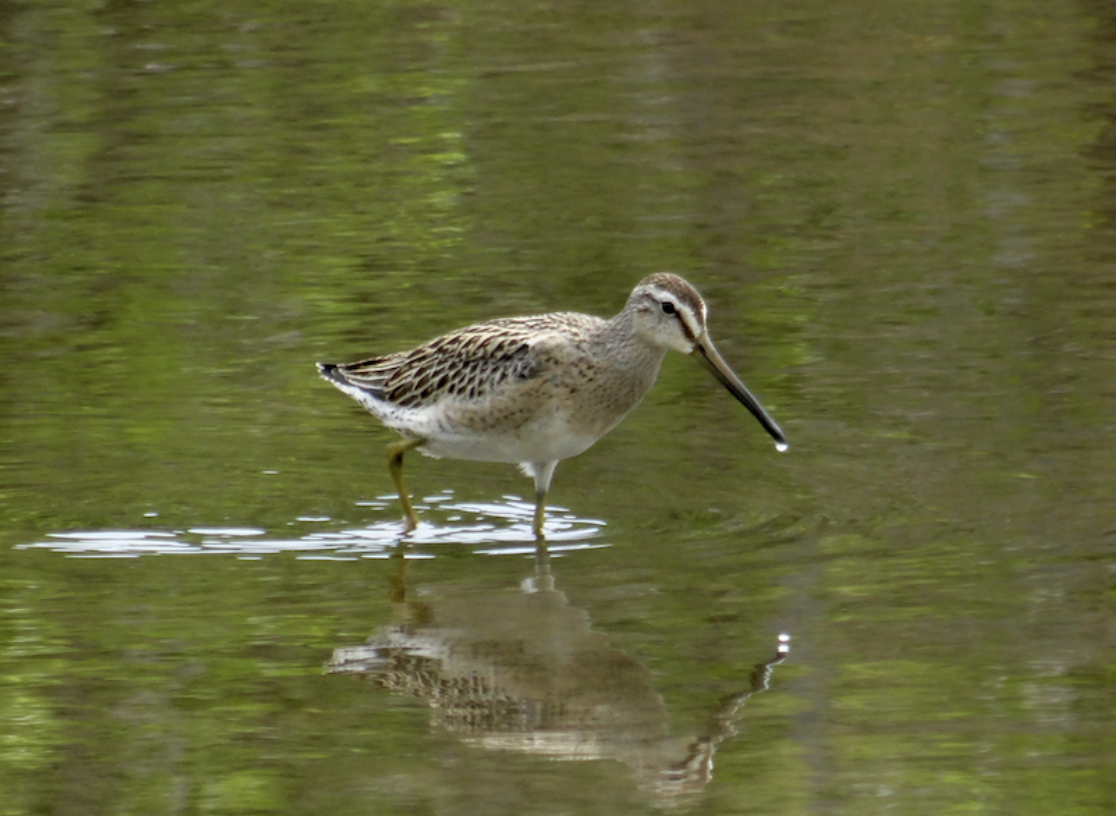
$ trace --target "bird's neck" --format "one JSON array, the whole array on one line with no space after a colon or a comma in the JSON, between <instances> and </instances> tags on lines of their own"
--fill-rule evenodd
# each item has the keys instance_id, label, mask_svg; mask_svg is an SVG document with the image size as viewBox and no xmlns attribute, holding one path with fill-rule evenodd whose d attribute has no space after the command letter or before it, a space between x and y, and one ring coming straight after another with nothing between
<instances>
[{"instance_id":1,"label":"bird's neck","mask_svg":"<svg viewBox=\"0 0 1116 816\"><path fill-rule=\"evenodd\" d=\"M607 359L613 359L621 367L627 371L640 374L647 380L646 388L650 387L657 375L662 360L665 355L665 349L650 343L638 332L634 311L626 309L606 322L595 341L609 348L611 353L603 356Z\"/></svg>"}]
</instances>

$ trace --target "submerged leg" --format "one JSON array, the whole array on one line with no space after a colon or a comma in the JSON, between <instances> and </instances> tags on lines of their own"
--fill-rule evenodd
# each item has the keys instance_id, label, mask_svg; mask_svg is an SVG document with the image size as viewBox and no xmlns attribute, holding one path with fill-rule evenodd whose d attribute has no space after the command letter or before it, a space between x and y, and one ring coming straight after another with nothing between
<instances>
[{"instance_id":1,"label":"submerged leg","mask_svg":"<svg viewBox=\"0 0 1116 816\"><path fill-rule=\"evenodd\" d=\"M540 492L536 491L536 506L533 521L533 530L537 538L542 539L543 535L545 518L545 492Z\"/></svg>"},{"instance_id":2,"label":"submerged leg","mask_svg":"<svg viewBox=\"0 0 1116 816\"><path fill-rule=\"evenodd\" d=\"M406 528L408 532L415 529L418 524L418 520L405 487L402 470L403 462L403 457L406 452L423 444L426 440L419 438L415 439L404 439L387 446L387 459L389 471L397 490L403 510Z\"/></svg>"},{"instance_id":3,"label":"submerged leg","mask_svg":"<svg viewBox=\"0 0 1116 816\"><path fill-rule=\"evenodd\" d=\"M409 546L405 533L396 544L396 551L391 554L390 558L398 561L398 566L396 574L388 578L388 597L390 602L394 604L403 604L406 600L406 574L408 562L406 558L406 552Z\"/></svg>"},{"instance_id":4,"label":"submerged leg","mask_svg":"<svg viewBox=\"0 0 1116 816\"><path fill-rule=\"evenodd\" d=\"M545 519L545 500L556 465L557 461L531 463L531 467L534 477L536 489L536 506L534 515L533 528L537 537L542 539Z\"/></svg>"}]
</instances>

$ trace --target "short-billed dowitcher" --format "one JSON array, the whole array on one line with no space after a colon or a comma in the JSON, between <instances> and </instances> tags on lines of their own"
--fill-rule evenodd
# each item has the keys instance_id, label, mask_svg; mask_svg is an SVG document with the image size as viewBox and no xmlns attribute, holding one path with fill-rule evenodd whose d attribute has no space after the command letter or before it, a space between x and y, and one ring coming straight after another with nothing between
<instances>
[{"instance_id":1,"label":"short-billed dowitcher","mask_svg":"<svg viewBox=\"0 0 1116 816\"><path fill-rule=\"evenodd\" d=\"M707 306L697 291L677 274L657 273L644 278L633 290L622 312L610 319L565 312L493 320L469 326L428 341L414 349L347 364L317 363L320 374L404 438L387 448L388 467L401 501L408 531L418 522L403 482L403 454L414 448L435 457L516 463L536 482L535 533L542 535L547 493L557 462L584 452L620 422L638 404L654 383L667 349L692 355L748 409L776 441L778 450L786 450L785 434L716 351L706 327Z\"/></svg>"}]
</instances>

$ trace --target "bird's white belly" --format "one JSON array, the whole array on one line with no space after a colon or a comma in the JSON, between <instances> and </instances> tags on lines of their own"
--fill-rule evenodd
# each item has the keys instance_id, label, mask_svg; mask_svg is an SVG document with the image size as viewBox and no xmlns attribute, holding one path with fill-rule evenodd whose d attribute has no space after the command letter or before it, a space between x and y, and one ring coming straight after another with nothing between
<instances>
[{"instance_id":1,"label":"bird's white belly","mask_svg":"<svg viewBox=\"0 0 1116 816\"><path fill-rule=\"evenodd\" d=\"M427 407L403 412L382 412L380 418L389 427L406 436L424 439L425 443L418 449L432 456L466 460L514 463L559 461L583 453L612 426L575 429L562 411L553 411L534 416L518 427L475 427L449 421L445 415Z\"/></svg>"},{"instance_id":2,"label":"bird's white belly","mask_svg":"<svg viewBox=\"0 0 1116 816\"><path fill-rule=\"evenodd\" d=\"M524 430L518 432L492 435L483 435L453 432L429 435L420 450L432 456L466 460L514 463L558 461L575 456L585 451L595 442L597 438L573 434L551 426Z\"/></svg>"}]
</instances>

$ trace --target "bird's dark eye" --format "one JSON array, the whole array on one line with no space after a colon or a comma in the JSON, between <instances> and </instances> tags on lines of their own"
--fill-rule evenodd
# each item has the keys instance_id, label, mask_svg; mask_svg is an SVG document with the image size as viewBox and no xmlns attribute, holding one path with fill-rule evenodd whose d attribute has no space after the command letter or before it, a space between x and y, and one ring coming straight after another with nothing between
<instances>
[{"instance_id":1,"label":"bird's dark eye","mask_svg":"<svg viewBox=\"0 0 1116 816\"><path fill-rule=\"evenodd\" d=\"M667 315L674 315L676 311L674 304L668 301L663 301L660 305L663 313Z\"/></svg>"}]
</instances>

